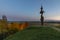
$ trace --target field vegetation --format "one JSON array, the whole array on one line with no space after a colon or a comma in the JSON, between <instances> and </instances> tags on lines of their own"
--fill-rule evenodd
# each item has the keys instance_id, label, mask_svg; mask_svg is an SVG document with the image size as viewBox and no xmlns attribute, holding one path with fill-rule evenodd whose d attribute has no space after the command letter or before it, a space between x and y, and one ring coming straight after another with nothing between
<instances>
[{"instance_id":1,"label":"field vegetation","mask_svg":"<svg viewBox=\"0 0 60 40\"><path fill-rule=\"evenodd\" d=\"M10 36L3 40L60 40L60 32L58 32L58 31L53 29L49 27L30 27L28 28L16 33L16 34Z\"/></svg>"}]
</instances>

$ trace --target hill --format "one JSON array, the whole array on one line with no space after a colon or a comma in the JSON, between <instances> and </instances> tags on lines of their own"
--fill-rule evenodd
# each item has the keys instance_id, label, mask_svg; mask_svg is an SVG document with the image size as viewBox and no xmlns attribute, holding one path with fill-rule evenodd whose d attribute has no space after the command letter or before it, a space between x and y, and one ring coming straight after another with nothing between
<instances>
[{"instance_id":1,"label":"hill","mask_svg":"<svg viewBox=\"0 0 60 40\"><path fill-rule=\"evenodd\" d=\"M60 32L57 31L49 27L31 27L27 29L24 29L24 30L17 33L8 37L5 39L3 40L60 40Z\"/></svg>"}]
</instances>

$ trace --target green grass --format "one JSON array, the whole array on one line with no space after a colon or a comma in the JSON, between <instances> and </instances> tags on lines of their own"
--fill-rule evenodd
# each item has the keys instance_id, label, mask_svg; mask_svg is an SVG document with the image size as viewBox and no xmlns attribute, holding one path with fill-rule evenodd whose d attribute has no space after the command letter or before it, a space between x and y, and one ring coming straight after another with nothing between
<instances>
[{"instance_id":1,"label":"green grass","mask_svg":"<svg viewBox=\"0 0 60 40\"><path fill-rule=\"evenodd\" d=\"M47 27L31 27L29 28L24 30L17 33L6 38L5 40L60 40L60 32L57 31L51 28Z\"/></svg>"}]
</instances>

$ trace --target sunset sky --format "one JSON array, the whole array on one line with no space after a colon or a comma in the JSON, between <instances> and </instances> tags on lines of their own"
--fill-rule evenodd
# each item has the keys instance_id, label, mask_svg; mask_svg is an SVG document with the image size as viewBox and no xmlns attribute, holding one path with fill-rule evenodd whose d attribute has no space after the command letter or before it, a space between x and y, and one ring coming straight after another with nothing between
<instances>
[{"instance_id":1,"label":"sunset sky","mask_svg":"<svg viewBox=\"0 0 60 40\"><path fill-rule=\"evenodd\" d=\"M6 15L9 21L39 21L40 19L40 10L41 4L43 6L45 13L44 14L45 20L58 20L59 22L60 18L60 0L0 0L0 17L1 19L2 15Z\"/></svg>"}]
</instances>

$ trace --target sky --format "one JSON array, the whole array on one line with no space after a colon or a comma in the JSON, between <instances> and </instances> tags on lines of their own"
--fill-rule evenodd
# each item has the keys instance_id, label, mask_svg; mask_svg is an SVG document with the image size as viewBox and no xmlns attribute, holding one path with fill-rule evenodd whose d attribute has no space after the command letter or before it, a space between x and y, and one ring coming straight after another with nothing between
<instances>
[{"instance_id":1,"label":"sky","mask_svg":"<svg viewBox=\"0 0 60 40\"><path fill-rule=\"evenodd\" d=\"M55 20L59 21L60 19L60 0L0 0L0 18L2 18L2 15L6 15L7 19L10 21L39 21L40 19L40 10L41 4L43 6L44 14L44 19L47 20Z\"/></svg>"}]
</instances>

